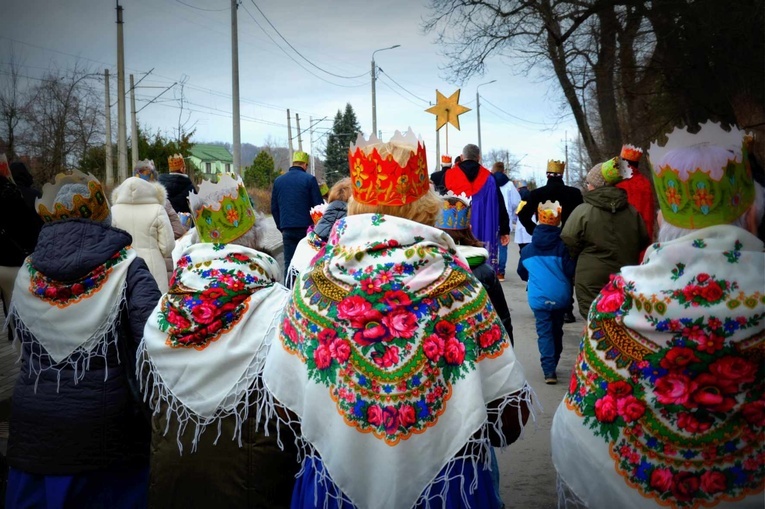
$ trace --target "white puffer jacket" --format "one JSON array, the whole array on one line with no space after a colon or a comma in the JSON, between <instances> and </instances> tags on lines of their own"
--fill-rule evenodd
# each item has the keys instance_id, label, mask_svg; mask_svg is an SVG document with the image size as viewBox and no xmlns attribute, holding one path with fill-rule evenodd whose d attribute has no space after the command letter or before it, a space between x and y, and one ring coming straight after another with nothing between
<instances>
[{"instance_id":1,"label":"white puffer jacket","mask_svg":"<svg viewBox=\"0 0 765 509\"><path fill-rule=\"evenodd\" d=\"M132 246L140 257L145 260L162 293L166 293L168 289L168 277L164 257L170 255L174 246L174 237L172 227L164 206L166 199L166 190L161 184L148 182L136 177L127 178L112 194L112 225L130 233L133 239Z\"/></svg>"}]
</instances>

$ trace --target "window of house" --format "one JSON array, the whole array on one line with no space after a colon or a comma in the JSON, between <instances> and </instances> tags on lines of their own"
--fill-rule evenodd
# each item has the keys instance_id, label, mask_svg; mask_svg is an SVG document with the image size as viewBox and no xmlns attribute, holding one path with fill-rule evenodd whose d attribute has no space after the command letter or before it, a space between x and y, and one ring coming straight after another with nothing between
<instances>
[{"instance_id":1,"label":"window of house","mask_svg":"<svg viewBox=\"0 0 765 509\"><path fill-rule=\"evenodd\" d=\"M206 164L205 162L205 170L207 174L211 173L211 163L207 162Z\"/></svg>"}]
</instances>

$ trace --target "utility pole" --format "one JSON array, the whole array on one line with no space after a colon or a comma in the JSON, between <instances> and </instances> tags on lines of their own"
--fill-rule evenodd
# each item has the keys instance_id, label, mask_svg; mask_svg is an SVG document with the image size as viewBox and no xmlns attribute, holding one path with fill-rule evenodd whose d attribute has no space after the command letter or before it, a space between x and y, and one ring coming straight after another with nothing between
<instances>
[{"instance_id":1,"label":"utility pole","mask_svg":"<svg viewBox=\"0 0 765 509\"><path fill-rule=\"evenodd\" d=\"M290 111L291 110L287 109L287 119L288 135L288 139L289 153L290 151L289 157L292 158L294 154L293 141L291 126L291 116ZM291 160L290 163L292 162Z\"/></svg>"},{"instance_id":2,"label":"utility pole","mask_svg":"<svg viewBox=\"0 0 765 509\"><path fill-rule=\"evenodd\" d=\"M104 72L105 80L105 126L106 130L105 153L105 170L106 174L105 178L106 182L106 187L111 191L114 187L114 179L112 147L111 118L111 114L109 70L107 68Z\"/></svg>"},{"instance_id":3,"label":"utility pole","mask_svg":"<svg viewBox=\"0 0 765 509\"><path fill-rule=\"evenodd\" d=\"M310 154L310 169L311 175L315 175L315 164L313 152L313 132L314 134L313 126L314 128L312 116L309 116L309 132Z\"/></svg>"},{"instance_id":4,"label":"utility pole","mask_svg":"<svg viewBox=\"0 0 765 509\"><path fill-rule=\"evenodd\" d=\"M301 131L300 127L299 114L296 113L296 125L298 141L298 150L303 152L302 141Z\"/></svg>"},{"instance_id":5,"label":"utility pole","mask_svg":"<svg viewBox=\"0 0 765 509\"><path fill-rule=\"evenodd\" d=\"M565 132L564 145L565 163L565 167L566 183L568 186L570 183L570 170L568 166L568 150L567 129Z\"/></svg>"},{"instance_id":6,"label":"utility pole","mask_svg":"<svg viewBox=\"0 0 765 509\"><path fill-rule=\"evenodd\" d=\"M241 144L240 121L239 82L238 47L238 29L237 16L238 0L231 0L231 24L232 46L232 74L233 138L233 170L236 175L241 175L240 169L241 163Z\"/></svg>"},{"instance_id":7,"label":"utility pole","mask_svg":"<svg viewBox=\"0 0 765 509\"><path fill-rule=\"evenodd\" d=\"M480 101L479 90L480 86L490 84L496 82L496 79L488 82L483 83L479 84L476 88L476 109L477 115L478 145L481 155L483 155L482 149L481 136L480 106Z\"/></svg>"},{"instance_id":8,"label":"utility pole","mask_svg":"<svg viewBox=\"0 0 765 509\"><path fill-rule=\"evenodd\" d=\"M139 159L138 142L138 134L136 114L135 95L134 75L130 74L129 78L130 86L131 119L131 144L132 166L134 168L136 167Z\"/></svg>"},{"instance_id":9,"label":"utility pole","mask_svg":"<svg viewBox=\"0 0 765 509\"><path fill-rule=\"evenodd\" d=\"M440 135L438 130L436 130L436 165L434 171L439 171L441 168L441 163L440 142Z\"/></svg>"},{"instance_id":10,"label":"utility pole","mask_svg":"<svg viewBox=\"0 0 765 509\"><path fill-rule=\"evenodd\" d=\"M118 183L122 183L126 179L128 174L127 167L127 148L126 119L124 69L124 54L123 21L122 16L123 8L119 4L119 0L116 0L117 4L117 47L118 51L117 58L118 70L117 97L118 115Z\"/></svg>"},{"instance_id":11,"label":"utility pole","mask_svg":"<svg viewBox=\"0 0 765 509\"><path fill-rule=\"evenodd\" d=\"M376 50L372 53L371 70L371 81L372 103L372 134L376 136L378 135L377 125L376 108L376 79L377 77L375 59L375 53L382 51L393 49L400 47L401 45L397 44L389 47Z\"/></svg>"}]
</instances>

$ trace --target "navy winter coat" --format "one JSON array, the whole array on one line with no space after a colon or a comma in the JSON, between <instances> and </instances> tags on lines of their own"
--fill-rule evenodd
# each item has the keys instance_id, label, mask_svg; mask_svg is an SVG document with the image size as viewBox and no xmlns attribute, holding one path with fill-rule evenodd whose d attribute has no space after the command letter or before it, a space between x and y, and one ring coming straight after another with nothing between
<instances>
[{"instance_id":1,"label":"navy winter coat","mask_svg":"<svg viewBox=\"0 0 765 509\"><path fill-rule=\"evenodd\" d=\"M307 228L313 224L309 211L313 207L323 202L316 178L300 167L292 166L287 173L278 177L274 182L271 200L271 210L277 229L282 230L286 228Z\"/></svg>"},{"instance_id":2,"label":"navy winter coat","mask_svg":"<svg viewBox=\"0 0 765 509\"><path fill-rule=\"evenodd\" d=\"M314 231L322 240L327 241L335 222L347 216L347 203L340 200L336 200L329 204L323 215L316 225Z\"/></svg>"},{"instance_id":3,"label":"navy winter coat","mask_svg":"<svg viewBox=\"0 0 765 509\"><path fill-rule=\"evenodd\" d=\"M531 243L524 247L521 253L517 271L523 281L528 281L528 302L532 310L548 310L568 308L573 293L572 282L576 267L576 262L572 260L566 247L560 237L560 228L540 223L533 232Z\"/></svg>"},{"instance_id":4,"label":"navy winter coat","mask_svg":"<svg viewBox=\"0 0 765 509\"><path fill-rule=\"evenodd\" d=\"M59 374L54 370L44 370L38 378L29 368L30 346L23 347L21 371L17 379L12 399L7 460L10 466L28 473L48 475L70 475L112 467L148 465L150 437L150 425L138 402L133 399L127 376L135 376L135 351L142 337L145 322L161 296L156 283L142 258L136 258L129 267L127 276L126 303L120 321L118 342L124 342L120 353L115 345L109 347L106 359L93 356L83 378L75 385L71 367L64 366ZM73 281L82 277L131 243L131 236L127 232L82 219L70 219L47 224L42 228L37 245L32 255L32 265L46 276L57 281ZM68 333L68 321L75 322L79 317L72 313L61 325L61 335ZM24 337L24 344L35 339Z\"/></svg>"},{"instance_id":5,"label":"navy winter coat","mask_svg":"<svg viewBox=\"0 0 765 509\"><path fill-rule=\"evenodd\" d=\"M191 192L196 193L196 189L192 181L187 175L180 173L168 173L158 175L158 181L167 189L167 197L174 209L178 213L191 213L188 203L188 197Z\"/></svg>"}]
</instances>

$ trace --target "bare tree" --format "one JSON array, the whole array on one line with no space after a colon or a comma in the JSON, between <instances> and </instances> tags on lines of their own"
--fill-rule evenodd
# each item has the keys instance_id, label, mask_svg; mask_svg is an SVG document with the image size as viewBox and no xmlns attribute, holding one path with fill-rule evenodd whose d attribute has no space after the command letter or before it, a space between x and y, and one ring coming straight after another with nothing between
<instances>
[{"instance_id":1,"label":"bare tree","mask_svg":"<svg viewBox=\"0 0 765 509\"><path fill-rule=\"evenodd\" d=\"M52 71L37 85L31 89L29 105L24 118L24 147L36 162L36 171L40 181L48 181L56 174L77 165L92 145L103 143L104 119L102 99L99 88L91 81L101 78L99 74L76 67L68 72Z\"/></svg>"},{"instance_id":2,"label":"bare tree","mask_svg":"<svg viewBox=\"0 0 765 509\"><path fill-rule=\"evenodd\" d=\"M13 50L11 50L10 59L7 71L0 71L1 82L0 89L0 130L0 135L6 142L5 152L9 160L13 161L18 157L17 148L17 137L19 125L22 119L27 106L26 98L21 86L20 64Z\"/></svg>"},{"instance_id":3,"label":"bare tree","mask_svg":"<svg viewBox=\"0 0 765 509\"><path fill-rule=\"evenodd\" d=\"M505 168L505 172L510 179L514 178L518 176L520 171L520 167L519 165L520 159L506 149L492 149L484 154L482 157L483 165L490 169L493 164L497 162L502 162Z\"/></svg>"}]
</instances>

